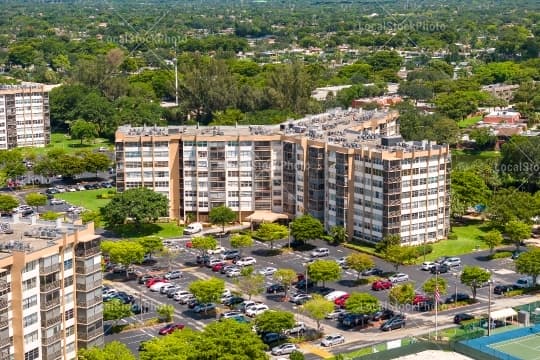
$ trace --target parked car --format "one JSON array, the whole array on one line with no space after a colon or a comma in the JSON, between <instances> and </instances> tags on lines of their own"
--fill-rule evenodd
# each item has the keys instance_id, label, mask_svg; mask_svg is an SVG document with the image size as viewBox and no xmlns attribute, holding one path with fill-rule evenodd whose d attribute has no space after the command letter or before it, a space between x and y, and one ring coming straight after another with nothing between
<instances>
[{"instance_id":1,"label":"parked car","mask_svg":"<svg viewBox=\"0 0 540 360\"><path fill-rule=\"evenodd\" d=\"M334 301L338 298L345 295L348 295L348 293L344 291L337 290L330 293L325 296L325 299L330 301Z\"/></svg>"},{"instance_id":2,"label":"parked car","mask_svg":"<svg viewBox=\"0 0 540 360\"><path fill-rule=\"evenodd\" d=\"M395 314L393 310L389 309L382 309L372 314L371 319L371 320L375 321L386 320L390 319L395 316Z\"/></svg>"},{"instance_id":3,"label":"parked car","mask_svg":"<svg viewBox=\"0 0 540 360\"><path fill-rule=\"evenodd\" d=\"M532 276L525 276L520 278L514 283L514 287L517 289L521 289L528 288L535 286L539 286L540 284L540 277L537 278L536 284L534 284Z\"/></svg>"},{"instance_id":4,"label":"parked car","mask_svg":"<svg viewBox=\"0 0 540 360\"><path fill-rule=\"evenodd\" d=\"M234 317L243 314L239 311L230 311L220 314L220 320L223 319L233 318Z\"/></svg>"},{"instance_id":5,"label":"parked car","mask_svg":"<svg viewBox=\"0 0 540 360\"><path fill-rule=\"evenodd\" d=\"M219 262L221 263L217 263L212 266L212 271L215 272L219 272L225 265L226 267L226 263L224 262Z\"/></svg>"},{"instance_id":6,"label":"parked car","mask_svg":"<svg viewBox=\"0 0 540 360\"><path fill-rule=\"evenodd\" d=\"M236 265L239 266L247 266L256 264L256 259L252 257L245 257L236 261Z\"/></svg>"},{"instance_id":7,"label":"parked car","mask_svg":"<svg viewBox=\"0 0 540 360\"><path fill-rule=\"evenodd\" d=\"M285 288L283 285L279 284L273 284L269 286L268 286L266 290L267 293L271 293L273 294L283 292L285 292Z\"/></svg>"},{"instance_id":8,"label":"parked car","mask_svg":"<svg viewBox=\"0 0 540 360\"><path fill-rule=\"evenodd\" d=\"M165 294L167 293L169 289L173 289L176 288L176 285L172 284L168 283L170 284L166 284L160 288L160 294Z\"/></svg>"},{"instance_id":9,"label":"parked car","mask_svg":"<svg viewBox=\"0 0 540 360\"><path fill-rule=\"evenodd\" d=\"M372 283L372 290L376 291L389 289L393 286L393 282L387 279L380 279L382 280L378 280Z\"/></svg>"},{"instance_id":10,"label":"parked car","mask_svg":"<svg viewBox=\"0 0 540 360\"><path fill-rule=\"evenodd\" d=\"M380 330L384 331L388 331L398 329L405 327L406 323L406 321L405 316L401 315L397 315L388 320L384 323L381 325Z\"/></svg>"},{"instance_id":11,"label":"parked car","mask_svg":"<svg viewBox=\"0 0 540 360\"><path fill-rule=\"evenodd\" d=\"M406 274L402 273L398 273L390 277L389 276L389 280L393 283L396 283L409 281L409 276Z\"/></svg>"},{"instance_id":12,"label":"parked car","mask_svg":"<svg viewBox=\"0 0 540 360\"><path fill-rule=\"evenodd\" d=\"M241 269L236 265L225 265L220 269L220 273L223 274L225 274L229 271L233 269Z\"/></svg>"},{"instance_id":13,"label":"parked car","mask_svg":"<svg viewBox=\"0 0 540 360\"><path fill-rule=\"evenodd\" d=\"M233 250L228 250L222 253L221 255L224 260L232 260L239 259L240 257L240 251L235 249L231 249Z\"/></svg>"},{"instance_id":14,"label":"parked car","mask_svg":"<svg viewBox=\"0 0 540 360\"><path fill-rule=\"evenodd\" d=\"M452 267L457 267L461 266L461 259L457 257L450 257L443 262L443 265L445 265L451 268Z\"/></svg>"},{"instance_id":15,"label":"parked car","mask_svg":"<svg viewBox=\"0 0 540 360\"><path fill-rule=\"evenodd\" d=\"M260 270L259 269L259 274L260 274L264 276L272 276L277 270L277 268L273 267L267 267Z\"/></svg>"},{"instance_id":16,"label":"parked car","mask_svg":"<svg viewBox=\"0 0 540 360\"><path fill-rule=\"evenodd\" d=\"M205 262L205 265L209 268L213 268L213 266L218 264L222 264L225 262L221 259L212 258Z\"/></svg>"},{"instance_id":17,"label":"parked car","mask_svg":"<svg viewBox=\"0 0 540 360\"><path fill-rule=\"evenodd\" d=\"M433 274L439 274L446 273L450 270L449 266L444 263L442 264L435 264L435 265L431 267L430 272Z\"/></svg>"},{"instance_id":18,"label":"parked car","mask_svg":"<svg viewBox=\"0 0 540 360\"><path fill-rule=\"evenodd\" d=\"M340 308L337 308L325 316L325 319L329 319L334 320L338 319L338 318L341 314L345 314L348 312L344 309Z\"/></svg>"},{"instance_id":19,"label":"parked car","mask_svg":"<svg viewBox=\"0 0 540 360\"><path fill-rule=\"evenodd\" d=\"M347 261L346 257L340 257L342 258L336 259L336 261L341 268L344 269L348 269L349 267L347 263Z\"/></svg>"},{"instance_id":20,"label":"parked car","mask_svg":"<svg viewBox=\"0 0 540 360\"><path fill-rule=\"evenodd\" d=\"M312 251L310 255L314 258L329 256L330 253L328 248L317 248Z\"/></svg>"},{"instance_id":21,"label":"parked car","mask_svg":"<svg viewBox=\"0 0 540 360\"><path fill-rule=\"evenodd\" d=\"M342 344L345 342L345 338L340 334L331 334L333 335L329 335L325 336L323 340L321 341L321 345L325 347L328 347L336 345Z\"/></svg>"},{"instance_id":22,"label":"parked car","mask_svg":"<svg viewBox=\"0 0 540 360\"><path fill-rule=\"evenodd\" d=\"M216 309L216 305L212 303L209 303L205 304L201 304L194 307L193 310L196 313L206 312L213 311Z\"/></svg>"},{"instance_id":23,"label":"parked car","mask_svg":"<svg viewBox=\"0 0 540 360\"><path fill-rule=\"evenodd\" d=\"M174 331L181 330L185 327L184 326L183 324L178 324L170 323L172 324L168 324L159 330L159 335L167 335L173 333Z\"/></svg>"},{"instance_id":24,"label":"parked car","mask_svg":"<svg viewBox=\"0 0 540 360\"><path fill-rule=\"evenodd\" d=\"M506 326L508 324L504 321L500 320L495 319L497 320L490 319L492 320L489 323L490 328L493 329ZM485 329L489 328L488 327L488 323L487 319L482 319L480 323L480 326Z\"/></svg>"},{"instance_id":25,"label":"parked car","mask_svg":"<svg viewBox=\"0 0 540 360\"><path fill-rule=\"evenodd\" d=\"M308 294L298 294L294 296L294 301L291 297L291 302L297 305L302 305L308 301L312 299L312 296Z\"/></svg>"},{"instance_id":26,"label":"parked car","mask_svg":"<svg viewBox=\"0 0 540 360\"><path fill-rule=\"evenodd\" d=\"M435 301L431 299L428 299L428 300L421 302L415 305L416 309L421 312L431 311L435 309Z\"/></svg>"},{"instance_id":27,"label":"parked car","mask_svg":"<svg viewBox=\"0 0 540 360\"><path fill-rule=\"evenodd\" d=\"M302 334L307 330L307 326L302 322L297 322L291 329L287 329L284 331L285 335L291 336L290 335Z\"/></svg>"},{"instance_id":28,"label":"parked car","mask_svg":"<svg viewBox=\"0 0 540 360\"><path fill-rule=\"evenodd\" d=\"M160 282L168 282L167 280L160 277L154 277L149 279L145 282L145 286L148 288L149 288L154 284Z\"/></svg>"},{"instance_id":29,"label":"parked car","mask_svg":"<svg viewBox=\"0 0 540 360\"><path fill-rule=\"evenodd\" d=\"M365 326L368 324L370 316L369 315L361 314L356 314L348 313L342 317L337 319L344 328L350 328L355 327L361 325L361 326Z\"/></svg>"},{"instance_id":30,"label":"parked car","mask_svg":"<svg viewBox=\"0 0 540 360\"><path fill-rule=\"evenodd\" d=\"M297 345L290 343L286 343L273 347L271 351L272 355L283 355L290 354L298 349Z\"/></svg>"},{"instance_id":31,"label":"parked car","mask_svg":"<svg viewBox=\"0 0 540 360\"><path fill-rule=\"evenodd\" d=\"M182 276L182 272L179 270L175 270L173 271L167 272L164 277L169 280L171 279L175 279L183 277Z\"/></svg>"},{"instance_id":32,"label":"parked car","mask_svg":"<svg viewBox=\"0 0 540 360\"><path fill-rule=\"evenodd\" d=\"M306 285L307 287L308 288L313 288L315 284L312 280L308 279L304 279L299 281L294 286L298 289L306 289Z\"/></svg>"},{"instance_id":33,"label":"parked car","mask_svg":"<svg viewBox=\"0 0 540 360\"><path fill-rule=\"evenodd\" d=\"M413 305L417 305L421 303L426 301L430 301L432 299L428 296L423 294L416 293L414 297L412 303Z\"/></svg>"},{"instance_id":34,"label":"parked car","mask_svg":"<svg viewBox=\"0 0 540 360\"><path fill-rule=\"evenodd\" d=\"M423 262L421 266L421 270L428 271L430 271L433 266L435 266L435 264L434 262L426 261L428 262Z\"/></svg>"},{"instance_id":35,"label":"parked car","mask_svg":"<svg viewBox=\"0 0 540 360\"><path fill-rule=\"evenodd\" d=\"M269 310L269 307L267 305L263 304L260 304L249 307L246 311L246 315L252 317L259 315L268 310Z\"/></svg>"},{"instance_id":36,"label":"parked car","mask_svg":"<svg viewBox=\"0 0 540 360\"><path fill-rule=\"evenodd\" d=\"M268 345L277 343L278 342L287 338L286 335L273 332L268 332L270 333L266 333L262 334L261 338L264 343Z\"/></svg>"},{"instance_id":37,"label":"parked car","mask_svg":"<svg viewBox=\"0 0 540 360\"><path fill-rule=\"evenodd\" d=\"M229 277L237 277L241 276L241 269L237 268L232 268L226 272L226 276Z\"/></svg>"},{"instance_id":38,"label":"parked car","mask_svg":"<svg viewBox=\"0 0 540 360\"><path fill-rule=\"evenodd\" d=\"M229 297L223 304L226 306L233 306L239 304L241 304L245 299L241 297L235 296L231 296L233 297Z\"/></svg>"},{"instance_id":39,"label":"parked car","mask_svg":"<svg viewBox=\"0 0 540 360\"><path fill-rule=\"evenodd\" d=\"M191 223L191 224L184 228L184 234L188 234L189 235L191 234L195 234L202 231L203 229L203 227L201 223Z\"/></svg>"},{"instance_id":40,"label":"parked car","mask_svg":"<svg viewBox=\"0 0 540 360\"><path fill-rule=\"evenodd\" d=\"M54 206L55 205L62 205L66 203L66 201L61 199L54 198L50 200L50 204Z\"/></svg>"},{"instance_id":41,"label":"parked car","mask_svg":"<svg viewBox=\"0 0 540 360\"><path fill-rule=\"evenodd\" d=\"M455 324L459 324L463 321L472 320L475 318L474 315L466 313L459 313L454 316L453 321Z\"/></svg>"},{"instance_id":42,"label":"parked car","mask_svg":"<svg viewBox=\"0 0 540 360\"><path fill-rule=\"evenodd\" d=\"M334 300L335 305L339 306L344 307L347 300L350 296L349 294L345 294L341 296Z\"/></svg>"},{"instance_id":43,"label":"parked car","mask_svg":"<svg viewBox=\"0 0 540 360\"><path fill-rule=\"evenodd\" d=\"M334 288L324 287L317 287L319 288L314 288L313 291L314 292L323 296L325 296L336 290Z\"/></svg>"},{"instance_id":44,"label":"parked car","mask_svg":"<svg viewBox=\"0 0 540 360\"><path fill-rule=\"evenodd\" d=\"M173 298L175 293L180 290L181 290L181 287L177 285L174 285L174 286L168 289L166 294L168 298Z\"/></svg>"},{"instance_id":45,"label":"parked car","mask_svg":"<svg viewBox=\"0 0 540 360\"><path fill-rule=\"evenodd\" d=\"M157 282L150 286L150 288L149 288L151 292L160 292L161 288L169 284L168 283L168 282L163 281L161 282Z\"/></svg>"},{"instance_id":46,"label":"parked car","mask_svg":"<svg viewBox=\"0 0 540 360\"><path fill-rule=\"evenodd\" d=\"M453 294L446 298L445 303L447 304L451 304L457 302L470 300L470 296L468 294L462 293L456 293L458 294Z\"/></svg>"},{"instance_id":47,"label":"parked car","mask_svg":"<svg viewBox=\"0 0 540 360\"><path fill-rule=\"evenodd\" d=\"M188 295L192 295L189 291L185 290L178 290L173 296L174 300L179 301L184 298L190 296Z\"/></svg>"},{"instance_id":48,"label":"parked car","mask_svg":"<svg viewBox=\"0 0 540 360\"><path fill-rule=\"evenodd\" d=\"M216 247L216 248L211 250L207 250L207 253L210 254L220 254L226 251L226 249L225 248L221 246L222 247Z\"/></svg>"},{"instance_id":49,"label":"parked car","mask_svg":"<svg viewBox=\"0 0 540 360\"><path fill-rule=\"evenodd\" d=\"M512 291L516 289L514 285L512 284L507 284L505 285L496 285L493 289L493 293L497 295L502 295L508 292Z\"/></svg>"},{"instance_id":50,"label":"parked car","mask_svg":"<svg viewBox=\"0 0 540 360\"><path fill-rule=\"evenodd\" d=\"M382 270L378 268L372 268L367 270L366 270L362 272L362 276L380 276L384 273L383 270Z\"/></svg>"}]
</instances>

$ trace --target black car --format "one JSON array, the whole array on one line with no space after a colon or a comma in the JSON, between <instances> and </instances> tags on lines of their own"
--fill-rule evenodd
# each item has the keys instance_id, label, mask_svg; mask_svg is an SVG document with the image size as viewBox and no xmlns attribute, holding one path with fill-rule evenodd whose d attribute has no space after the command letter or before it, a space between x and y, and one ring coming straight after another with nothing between
<instances>
[{"instance_id":1,"label":"black car","mask_svg":"<svg viewBox=\"0 0 540 360\"><path fill-rule=\"evenodd\" d=\"M437 264L433 266L432 266L430 270L431 273L434 274L439 274L446 273L449 271L449 267L447 265L443 264Z\"/></svg>"},{"instance_id":2,"label":"black car","mask_svg":"<svg viewBox=\"0 0 540 360\"><path fill-rule=\"evenodd\" d=\"M143 275L138 278L138 283L140 284L144 284L150 279L154 277L155 276L149 275Z\"/></svg>"},{"instance_id":3,"label":"black car","mask_svg":"<svg viewBox=\"0 0 540 360\"><path fill-rule=\"evenodd\" d=\"M283 285L279 284L273 284L269 286L268 286L266 290L267 293L276 293L285 292L285 288Z\"/></svg>"},{"instance_id":4,"label":"black car","mask_svg":"<svg viewBox=\"0 0 540 360\"><path fill-rule=\"evenodd\" d=\"M490 328L493 329L506 326L507 325L505 321L499 320L493 320L493 318L490 322ZM488 323L487 319L482 319L480 323L480 326L485 329L489 328L488 327Z\"/></svg>"},{"instance_id":5,"label":"black car","mask_svg":"<svg viewBox=\"0 0 540 360\"><path fill-rule=\"evenodd\" d=\"M401 315L397 315L387 321L381 325L380 330L384 331L388 331L398 329L405 327L406 323L406 321L405 316Z\"/></svg>"},{"instance_id":6,"label":"black car","mask_svg":"<svg viewBox=\"0 0 540 360\"><path fill-rule=\"evenodd\" d=\"M379 276L383 274L384 273L383 270L382 270L378 268L372 268L367 270L366 269L363 273L362 271L362 276Z\"/></svg>"},{"instance_id":7,"label":"black car","mask_svg":"<svg viewBox=\"0 0 540 360\"><path fill-rule=\"evenodd\" d=\"M396 314L390 309L381 309L372 315L371 319L374 321L385 320L387 320L393 317Z\"/></svg>"},{"instance_id":8,"label":"black car","mask_svg":"<svg viewBox=\"0 0 540 360\"><path fill-rule=\"evenodd\" d=\"M498 285L493 288L493 293L497 295L502 295L515 289L514 285L506 284L508 285Z\"/></svg>"},{"instance_id":9,"label":"black car","mask_svg":"<svg viewBox=\"0 0 540 360\"><path fill-rule=\"evenodd\" d=\"M303 279L301 280L295 284L295 287L298 289L305 289L306 287L306 279ZM316 283L309 279L307 281L307 288L313 288L315 284Z\"/></svg>"},{"instance_id":10,"label":"black car","mask_svg":"<svg viewBox=\"0 0 540 360\"><path fill-rule=\"evenodd\" d=\"M225 300L223 304L226 306L233 306L241 303L245 301L245 299L241 297L235 296L234 296Z\"/></svg>"},{"instance_id":11,"label":"black car","mask_svg":"<svg viewBox=\"0 0 540 360\"><path fill-rule=\"evenodd\" d=\"M199 300L198 302L195 298L194 300L191 300L187 302L187 304L188 308L192 309L199 305Z\"/></svg>"},{"instance_id":12,"label":"black car","mask_svg":"<svg viewBox=\"0 0 540 360\"><path fill-rule=\"evenodd\" d=\"M415 306L416 309L421 312L433 311L435 308L435 304L434 300L430 299L425 301L420 302L417 304Z\"/></svg>"},{"instance_id":13,"label":"black car","mask_svg":"<svg viewBox=\"0 0 540 360\"><path fill-rule=\"evenodd\" d=\"M264 343L268 345L278 343L276 342L287 339L286 335L273 332L269 332L271 333L266 333L262 334L261 338Z\"/></svg>"},{"instance_id":14,"label":"black car","mask_svg":"<svg viewBox=\"0 0 540 360\"><path fill-rule=\"evenodd\" d=\"M205 264L209 262L210 258L210 256L206 255L203 256L199 255L196 258L196 263L199 264Z\"/></svg>"},{"instance_id":15,"label":"black car","mask_svg":"<svg viewBox=\"0 0 540 360\"><path fill-rule=\"evenodd\" d=\"M315 292L323 296L325 296L329 294L334 291L336 290L334 288L322 287L321 287L319 288L314 289L314 293Z\"/></svg>"},{"instance_id":16,"label":"black car","mask_svg":"<svg viewBox=\"0 0 540 360\"><path fill-rule=\"evenodd\" d=\"M459 324L464 321L471 320L475 319L474 315L469 314L465 313L460 313L455 315L453 321L455 324Z\"/></svg>"},{"instance_id":17,"label":"black car","mask_svg":"<svg viewBox=\"0 0 540 360\"><path fill-rule=\"evenodd\" d=\"M458 294L453 294L447 298L446 297L445 303L447 304L451 304L457 302L470 300L470 296L468 294L460 293L456 293Z\"/></svg>"},{"instance_id":18,"label":"black car","mask_svg":"<svg viewBox=\"0 0 540 360\"><path fill-rule=\"evenodd\" d=\"M361 314L346 314L344 317L338 320L343 327L348 328L355 327L360 325L364 326L368 324L369 319L369 315Z\"/></svg>"}]
</instances>

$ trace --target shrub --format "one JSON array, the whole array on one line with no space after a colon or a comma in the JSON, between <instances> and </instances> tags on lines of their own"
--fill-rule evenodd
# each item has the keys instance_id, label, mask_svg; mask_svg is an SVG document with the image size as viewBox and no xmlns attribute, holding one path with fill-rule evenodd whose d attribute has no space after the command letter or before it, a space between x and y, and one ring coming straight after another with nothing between
<instances>
[{"instance_id":1,"label":"shrub","mask_svg":"<svg viewBox=\"0 0 540 360\"><path fill-rule=\"evenodd\" d=\"M343 245L344 247L359 251L360 252L375 256L380 257L380 254L376 252L376 250L367 246L358 245L350 243L344 243Z\"/></svg>"},{"instance_id":2,"label":"shrub","mask_svg":"<svg viewBox=\"0 0 540 360\"><path fill-rule=\"evenodd\" d=\"M448 235L448 240L456 240L458 239L458 235L454 233L450 232Z\"/></svg>"},{"instance_id":3,"label":"shrub","mask_svg":"<svg viewBox=\"0 0 540 360\"><path fill-rule=\"evenodd\" d=\"M305 358L303 353L299 351L295 350L289 355L289 359L294 360L304 360Z\"/></svg>"},{"instance_id":4,"label":"shrub","mask_svg":"<svg viewBox=\"0 0 540 360\"><path fill-rule=\"evenodd\" d=\"M504 296L509 297L517 296L525 294L525 289L516 289L514 290L509 291L505 293L504 292Z\"/></svg>"},{"instance_id":5,"label":"shrub","mask_svg":"<svg viewBox=\"0 0 540 360\"><path fill-rule=\"evenodd\" d=\"M429 244L424 244L426 245L420 245L416 247L416 251L418 255L418 256L422 256L425 254L429 254L433 252L433 245Z\"/></svg>"},{"instance_id":6,"label":"shrub","mask_svg":"<svg viewBox=\"0 0 540 360\"><path fill-rule=\"evenodd\" d=\"M512 256L512 252L508 251L501 251L490 255L490 259L496 259L507 258Z\"/></svg>"},{"instance_id":7,"label":"shrub","mask_svg":"<svg viewBox=\"0 0 540 360\"><path fill-rule=\"evenodd\" d=\"M60 214L56 212L52 211L48 211L42 214L41 215L41 219L51 221L53 221L60 217Z\"/></svg>"}]
</instances>

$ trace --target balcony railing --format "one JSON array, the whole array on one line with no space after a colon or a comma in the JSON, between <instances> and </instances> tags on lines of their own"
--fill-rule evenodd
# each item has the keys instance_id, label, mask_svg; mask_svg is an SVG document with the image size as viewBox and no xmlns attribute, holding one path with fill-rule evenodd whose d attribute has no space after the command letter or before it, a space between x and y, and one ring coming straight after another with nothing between
<instances>
[{"instance_id":1,"label":"balcony railing","mask_svg":"<svg viewBox=\"0 0 540 360\"><path fill-rule=\"evenodd\" d=\"M40 274L42 275L51 273L59 271L60 268L58 263L47 266L41 266L40 264Z\"/></svg>"},{"instance_id":2,"label":"balcony railing","mask_svg":"<svg viewBox=\"0 0 540 360\"><path fill-rule=\"evenodd\" d=\"M49 345L60 340L62 337L62 332L58 332L54 334L47 337L46 338L44 333L43 335L44 335L42 338L42 344L47 345Z\"/></svg>"},{"instance_id":3,"label":"balcony railing","mask_svg":"<svg viewBox=\"0 0 540 360\"><path fill-rule=\"evenodd\" d=\"M42 318L42 326L45 327L49 327L56 324L61 321L62 318L60 313L56 315L52 316L47 316L47 318Z\"/></svg>"},{"instance_id":4,"label":"balcony railing","mask_svg":"<svg viewBox=\"0 0 540 360\"><path fill-rule=\"evenodd\" d=\"M62 355L62 350L60 349L52 351L49 351L51 352L44 350L43 353L43 359L50 360L55 360L61 357Z\"/></svg>"},{"instance_id":5,"label":"balcony railing","mask_svg":"<svg viewBox=\"0 0 540 360\"><path fill-rule=\"evenodd\" d=\"M77 266L75 267L76 273L81 274L88 274L100 271L102 270L102 268L101 264L91 264L93 265L85 266Z\"/></svg>"},{"instance_id":6,"label":"balcony railing","mask_svg":"<svg viewBox=\"0 0 540 360\"><path fill-rule=\"evenodd\" d=\"M88 299L81 301L77 301L77 306L82 307L89 307L102 303L102 297L95 297L92 299Z\"/></svg>"},{"instance_id":7,"label":"balcony railing","mask_svg":"<svg viewBox=\"0 0 540 360\"><path fill-rule=\"evenodd\" d=\"M11 338L7 337L0 337L0 348L11 344Z\"/></svg>"},{"instance_id":8,"label":"balcony railing","mask_svg":"<svg viewBox=\"0 0 540 360\"><path fill-rule=\"evenodd\" d=\"M87 316L82 314L81 315L79 311L77 318L77 322L80 324L90 324L98 320L102 320L103 319L103 315L102 313L90 315Z\"/></svg>"},{"instance_id":9,"label":"balcony railing","mask_svg":"<svg viewBox=\"0 0 540 360\"><path fill-rule=\"evenodd\" d=\"M8 281L4 279L0 279L0 291L5 291L3 290L9 289L10 285L10 283L6 282Z\"/></svg>"},{"instance_id":10,"label":"balcony railing","mask_svg":"<svg viewBox=\"0 0 540 360\"><path fill-rule=\"evenodd\" d=\"M102 335L103 333L102 329L97 329L87 332L79 332L77 333L77 337L79 340L88 341L93 339L97 337Z\"/></svg>"},{"instance_id":11,"label":"balcony railing","mask_svg":"<svg viewBox=\"0 0 540 360\"><path fill-rule=\"evenodd\" d=\"M0 329L1 329L5 328L9 326L9 320L6 318L0 318Z\"/></svg>"},{"instance_id":12,"label":"balcony railing","mask_svg":"<svg viewBox=\"0 0 540 360\"><path fill-rule=\"evenodd\" d=\"M60 281L58 280L47 283L43 284L43 282L40 286L40 289L43 293L52 291L53 290L58 289L60 286Z\"/></svg>"},{"instance_id":13,"label":"balcony railing","mask_svg":"<svg viewBox=\"0 0 540 360\"><path fill-rule=\"evenodd\" d=\"M0 296L0 309L4 308L8 306L8 301L6 296L2 296L1 298Z\"/></svg>"},{"instance_id":14,"label":"balcony railing","mask_svg":"<svg viewBox=\"0 0 540 360\"><path fill-rule=\"evenodd\" d=\"M92 248L81 249L77 249L75 252L76 257L87 257L92 256L97 254L101 251L99 247L90 247Z\"/></svg>"},{"instance_id":15,"label":"balcony railing","mask_svg":"<svg viewBox=\"0 0 540 360\"><path fill-rule=\"evenodd\" d=\"M97 288L101 286L102 286L102 280L95 280L95 281L84 283L77 283L76 285L76 289L82 291L89 291Z\"/></svg>"},{"instance_id":16,"label":"balcony railing","mask_svg":"<svg viewBox=\"0 0 540 360\"><path fill-rule=\"evenodd\" d=\"M56 306L59 306L60 304L60 298L52 298L54 299L47 300L42 302L41 307L43 309L49 310L50 309Z\"/></svg>"}]
</instances>

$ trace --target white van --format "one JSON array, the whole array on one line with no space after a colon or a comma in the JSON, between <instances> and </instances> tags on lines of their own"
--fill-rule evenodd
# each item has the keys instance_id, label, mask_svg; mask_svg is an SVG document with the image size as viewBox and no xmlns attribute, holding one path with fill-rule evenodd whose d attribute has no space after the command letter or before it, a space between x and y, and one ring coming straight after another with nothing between
<instances>
[{"instance_id":1,"label":"white van","mask_svg":"<svg viewBox=\"0 0 540 360\"><path fill-rule=\"evenodd\" d=\"M516 288L520 288L521 289L533 287L533 278L530 276L520 277L514 284L515 289ZM540 277L538 277L536 283L537 286L540 285Z\"/></svg>"},{"instance_id":2,"label":"white van","mask_svg":"<svg viewBox=\"0 0 540 360\"><path fill-rule=\"evenodd\" d=\"M203 227L201 223L191 223L185 228L184 229L184 234L194 234L202 231L203 229Z\"/></svg>"}]
</instances>

